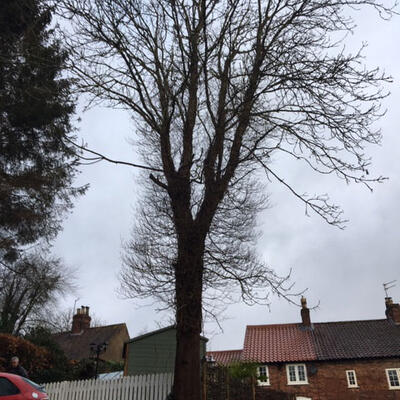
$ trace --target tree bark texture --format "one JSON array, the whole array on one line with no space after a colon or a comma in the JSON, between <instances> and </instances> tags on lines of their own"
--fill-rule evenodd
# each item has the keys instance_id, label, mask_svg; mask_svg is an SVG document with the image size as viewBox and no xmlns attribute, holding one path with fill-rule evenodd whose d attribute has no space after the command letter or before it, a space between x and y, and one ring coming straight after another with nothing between
<instances>
[{"instance_id":1,"label":"tree bark texture","mask_svg":"<svg viewBox=\"0 0 400 400\"><path fill-rule=\"evenodd\" d=\"M178 258L175 268L176 286L176 293L177 345L175 362L174 389L174 398L177 400L201 400L201 381L200 336L202 324L202 284L204 239L199 238L200 235L195 232L189 233L181 240L179 251Z\"/></svg>"}]
</instances>

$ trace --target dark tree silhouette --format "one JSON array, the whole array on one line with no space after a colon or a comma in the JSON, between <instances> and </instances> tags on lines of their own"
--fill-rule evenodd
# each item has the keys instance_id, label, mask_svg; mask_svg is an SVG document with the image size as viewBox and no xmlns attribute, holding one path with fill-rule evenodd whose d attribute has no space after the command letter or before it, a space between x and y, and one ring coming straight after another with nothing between
<instances>
[{"instance_id":1,"label":"dark tree silhouette","mask_svg":"<svg viewBox=\"0 0 400 400\"><path fill-rule=\"evenodd\" d=\"M325 196L308 196L297 191L282 172L275 170L271 158L280 154L300 160L318 173L335 175L348 182L362 183L368 186L383 179L368 176L369 159L364 153L365 145L380 143L380 132L373 129L373 122L381 115L379 104L386 93L381 90L381 83L390 80L377 69L364 68L361 52L349 54L341 44L345 37L355 27L348 11L369 6L376 9L382 17L390 17L392 9L376 0L144 0L63 0L61 13L72 21L74 32L65 36L75 54L72 67L79 79L79 90L90 94L94 104L105 102L112 107L124 108L132 113L144 168L153 170L148 179L140 217L127 260L130 289L142 295L150 292L153 285L155 297L166 296L176 306L177 344L174 384L174 397L179 400L200 400L200 368L199 345L202 317L203 296L219 286L228 277L230 286L240 286L244 293L259 283L262 288L275 280L271 270L265 272L252 250L255 214L263 204L260 171L284 185L309 208L334 226L343 226L342 211ZM94 153L93 161L105 159L101 154ZM249 293L250 299L259 293Z\"/></svg>"},{"instance_id":2,"label":"dark tree silhouette","mask_svg":"<svg viewBox=\"0 0 400 400\"><path fill-rule=\"evenodd\" d=\"M43 0L5 0L0 2L0 199L0 258L5 264L14 261L25 247L42 239L51 240L61 228L61 215L72 207L71 199L83 192L85 188L72 188L72 181L77 171L77 162L76 151L71 144L62 139L66 136L72 138L70 119L74 111L74 99L70 92L71 81L62 77L67 55L49 27L51 22L51 10Z\"/></svg>"},{"instance_id":3,"label":"dark tree silhouette","mask_svg":"<svg viewBox=\"0 0 400 400\"><path fill-rule=\"evenodd\" d=\"M70 293L74 286L74 279L72 271L68 270L59 259L49 256L42 251L37 253L32 252L26 254L8 268L0 268L0 333L7 333L17 335L22 334L32 327L46 325L55 309L60 296Z\"/></svg>"}]
</instances>

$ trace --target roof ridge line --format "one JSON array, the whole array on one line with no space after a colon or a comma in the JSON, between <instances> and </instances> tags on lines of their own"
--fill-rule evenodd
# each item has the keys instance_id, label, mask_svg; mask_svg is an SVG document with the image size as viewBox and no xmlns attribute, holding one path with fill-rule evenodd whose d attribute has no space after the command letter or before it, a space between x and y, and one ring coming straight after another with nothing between
<instances>
[{"instance_id":1,"label":"roof ridge line","mask_svg":"<svg viewBox=\"0 0 400 400\"><path fill-rule=\"evenodd\" d=\"M239 351L243 351L243 349L233 349L231 350L213 350L207 351L207 353L216 352L226 352Z\"/></svg>"},{"instance_id":2,"label":"roof ridge line","mask_svg":"<svg viewBox=\"0 0 400 400\"><path fill-rule=\"evenodd\" d=\"M363 322L388 321L387 320L386 318L379 318L381 319L376 319L356 320L347 320L331 321L315 322L311 322L315 325L316 324L323 324L342 323ZM287 326L296 326L301 325L301 321L297 323L286 323L266 324L250 325L246 325L246 328L268 327Z\"/></svg>"}]
</instances>

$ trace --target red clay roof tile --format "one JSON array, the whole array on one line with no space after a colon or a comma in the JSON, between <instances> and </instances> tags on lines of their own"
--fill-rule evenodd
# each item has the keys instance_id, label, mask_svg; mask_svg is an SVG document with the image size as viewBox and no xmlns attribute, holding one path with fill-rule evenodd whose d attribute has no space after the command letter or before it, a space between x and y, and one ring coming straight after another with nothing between
<instances>
[{"instance_id":1,"label":"red clay roof tile","mask_svg":"<svg viewBox=\"0 0 400 400\"><path fill-rule=\"evenodd\" d=\"M221 365L228 365L238 361L240 361L242 350L226 350L224 351L210 351L206 353L207 356L212 357L212 360Z\"/></svg>"},{"instance_id":2,"label":"red clay roof tile","mask_svg":"<svg viewBox=\"0 0 400 400\"><path fill-rule=\"evenodd\" d=\"M311 328L305 328L300 324L261 325L247 326L243 350L241 356L241 361L264 362L288 362L322 360L400 357L400 326L396 325L391 321L386 320L373 320L340 322L314 323Z\"/></svg>"},{"instance_id":3,"label":"red clay roof tile","mask_svg":"<svg viewBox=\"0 0 400 400\"><path fill-rule=\"evenodd\" d=\"M277 362L317 360L317 355L313 343L311 330L302 328L299 324L283 324L281 325L267 325L247 326L244 344L244 348L242 354L242 360L256 362Z\"/></svg>"}]
</instances>

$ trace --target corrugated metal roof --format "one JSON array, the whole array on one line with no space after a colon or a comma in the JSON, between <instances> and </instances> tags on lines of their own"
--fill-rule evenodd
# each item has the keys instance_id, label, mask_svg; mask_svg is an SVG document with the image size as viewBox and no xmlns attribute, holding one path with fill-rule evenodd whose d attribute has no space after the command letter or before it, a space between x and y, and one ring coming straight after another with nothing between
<instances>
[{"instance_id":1,"label":"corrugated metal roof","mask_svg":"<svg viewBox=\"0 0 400 400\"><path fill-rule=\"evenodd\" d=\"M101 380L110 380L119 379L123 377L123 371L113 371L115 372L103 373L98 375L98 379Z\"/></svg>"}]
</instances>

